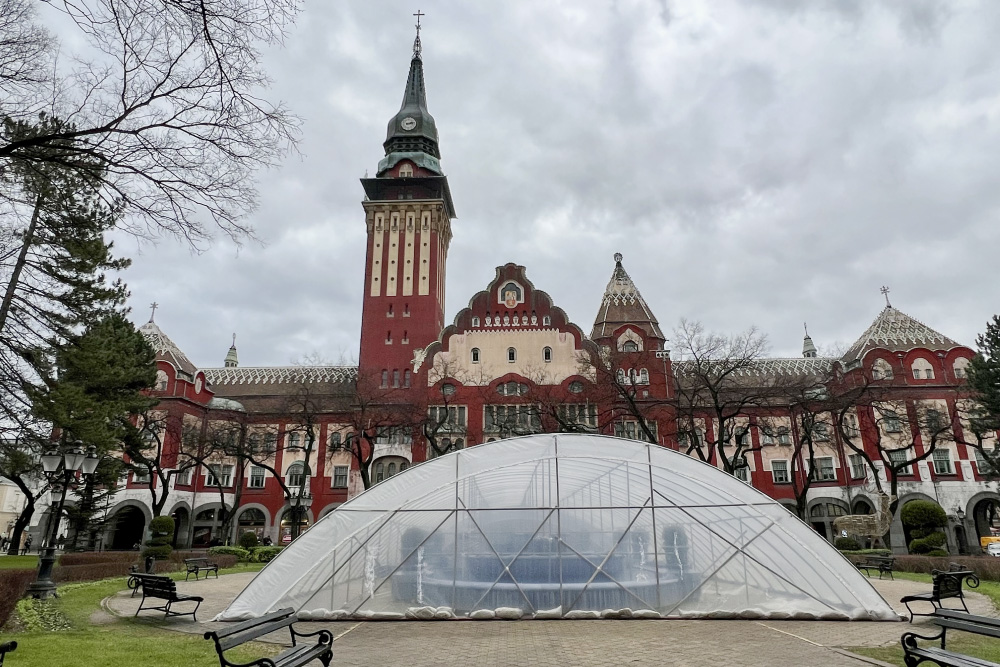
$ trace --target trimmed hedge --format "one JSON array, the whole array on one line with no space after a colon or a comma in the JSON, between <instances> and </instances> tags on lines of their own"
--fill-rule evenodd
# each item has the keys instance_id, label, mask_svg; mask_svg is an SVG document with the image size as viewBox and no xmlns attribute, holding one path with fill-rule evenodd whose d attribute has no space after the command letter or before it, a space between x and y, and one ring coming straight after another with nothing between
<instances>
[{"instance_id":1,"label":"trimmed hedge","mask_svg":"<svg viewBox=\"0 0 1000 667\"><path fill-rule=\"evenodd\" d=\"M256 533L250 531L246 531L240 535L238 542L240 547L248 550L249 551L258 546L259 542Z\"/></svg>"},{"instance_id":2,"label":"trimmed hedge","mask_svg":"<svg viewBox=\"0 0 1000 667\"><path fill-rule=\"evenodd\" d=\"M278 555L284 547L282 546L260 546L251 551L251 562L265 563L270 561Z\"/></svg>"},{"instance_id":3,"label":"trimmed hedge","mask_svg":"<svg viewBox=\"0 0 1000 667\"><path fill-rule=\"evenodd\" d=\"M847 551L856 551L860 550L860 544L854 539L847 537L840 537L835 540L835 546L838 550Z\"/></svg>"},{"instance_id":4,"label":"trimmed hedge","mask_svg":"<svg viewBox=\"0 0 1000 667\"><path fill-rule=\"evenodd\" d=\"M106 551L102 552L90 552L68 553L63 554L59 559L59 565L64 566L88 565L90 564L112 562L120 562L128 564L136 563L139 559L139 554L135 551Z\"/></svg>"},{"instance_id":5,"label":"trimmed hedge","mask_svg":"<svg viewBox=\"0 0 1000 667\"><path fill-rule=\"evenodd\" d=\"M240 562L248 562L250 557L250 553L248 550L241 547L227 546L217 546L208 549L208 553L212 555L228 555L235 556Z\"/></svg>"},{"instance_id":6,"label":"trimmed hedge","mask_svg":"<svg viewBox=\"0 0 1000 667\"><path fill-rule=\"evenodd\" d=\"M932 569L943 570L948 570L951 563L957 563L967 569L974 571L981 580L1000 581L1000 558L960 556L950 555L938 557L915 555L895 555L894 571L930 574ZM852 554L849 559L858 563L865 556Z\"/></svg>"},{"instance_id":7,"label":"trimmed hedge","mask_svg":"<svg viewBox=\"0 0 1000 667\"><path fill-rule=\"evenodd\" d=\"M11 569L9 570L0 570L0 629L4 626L16 607L17 603L24 595L30 583L34 581L37 571L33 569Z\"/></svg>"}]
</instances>

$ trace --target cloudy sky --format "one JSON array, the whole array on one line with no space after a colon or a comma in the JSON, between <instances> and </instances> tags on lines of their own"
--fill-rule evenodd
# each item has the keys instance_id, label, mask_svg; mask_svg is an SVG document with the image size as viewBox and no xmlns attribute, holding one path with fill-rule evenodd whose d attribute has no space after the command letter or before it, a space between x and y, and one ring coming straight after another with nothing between
<instances>
[{"instance_id":1,"label":"cloudy sky","mask_svg":"<svg viewBox=\"0 0 1000 667\"><path fill-rule=\"evenodd\" d=\"M1000 306L997 255L1000 242L1000 2L940 1L653 0L461 3L432 0L309 0L284 49L266 54L275 97L283 100L305 121L300 154L260 179L261 205L251 221L265 243L237 248L223 239L199 255L174 240L151 245L120 238L118 247L135 259L127 275L136 323L147 320L151 301L160 303L155 319L197 365L218 366L236 332L241 365L283 365L312 353L332 361L357 359L366 240L359 178L376 170L387 121L399 108L413 41L413 11L424 11L422 39L429 108L439 127L442 159L458 211L448 264L447 321L508 261L526 265L528 276L589 333L616 253L667 331L683 316L720 332L737 332L754 324L769 335L774 355L800 355L803 321L821 350L852 343L885 306L879 287L889 285L894 306L968 345Z\"/></svg>"}]
</instances>

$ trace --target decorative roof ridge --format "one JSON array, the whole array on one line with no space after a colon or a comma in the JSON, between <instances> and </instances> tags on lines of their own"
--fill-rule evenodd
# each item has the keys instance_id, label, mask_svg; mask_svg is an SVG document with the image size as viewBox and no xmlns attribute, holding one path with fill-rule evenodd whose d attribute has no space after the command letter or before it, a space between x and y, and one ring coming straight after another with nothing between
<instances>
[{"instance_id":1,"label":"decorative roof ridge","mask_svg":"<svg viewBox=\"0 0 1000 667\"><path fill-rule=\"evenodd\" d=\"M843 356L844 361L852 361L859 358L870 349L876 347L899 348L905 346L925 346L942 345L950 348L960 346L960 344L904 312L887 304L872 323Z\"/></svg>"},{"instance_id":2,"label":"decorative roof ridge","mask_svg":"<svg viewBox=\"0 0 1000 667\"><path fill-rule=\"evenodd\" d=\"M273 384L291 382L348 382L356 379L358 375L358 366L289 366L245 367L217 367L201 369L211 384Z\"/></svg>"},{"instance_id":3,"label":"decorative roof ridge","mask_svg":"<svg viewBox=\"0 0 1000 667\"><path fill-rule=\"evenodd\" d=\"M152 319L147 322L137 329L144 337L157 355L164 357L178 369L193 376L197 372L197 368L177 345L163 331Z\"/></svg>"}]
</instances>

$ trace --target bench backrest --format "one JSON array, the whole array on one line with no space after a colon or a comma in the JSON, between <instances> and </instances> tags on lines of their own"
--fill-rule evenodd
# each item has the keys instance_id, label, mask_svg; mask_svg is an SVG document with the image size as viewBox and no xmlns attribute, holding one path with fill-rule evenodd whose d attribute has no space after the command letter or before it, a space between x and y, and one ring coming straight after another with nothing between
<instances>
[{"instance_id":1,"label":"bench backrest","mask_svg":"<svg viewBox=\"0 0 1000 667\"><path fill-rule=\"evenodd\" d=\"M208 559L204 557L197 558L184 559L184 562L188 564L204 563L208 564Z\"/></svg>"},{"instance_id":2,"label":"bench backrest","mask_svg":"<svg viewBox=\"0 0 1000 667\"><path fill-rule=\"evenodd\" d=\"M933 595L938 598L955 597L962 595L961 589L963 578L971 574L971 571L935 571L933 574Z\"/></svg>"},{"instance_id":3,"label":"bench backrest","mask_svg":"<svg viewBox=\"0 0 1000 667\"><path fill-rule=\"evenodd\" d=\"M176 583L168 577L156 575L135 575L139 580L142 586L144 596L163 597L172 597L176 596Z\"/></svg>"},{"instance_id":4,"label":"bench backrest","mask_svg":"<svg viewBox=\"0 0 1000 667\"><path fill-rule=\"evenodd\" d=\"M298 621L293 608L285 608L257 618L242 622L221 630L206 632L204 638L215 640L221 652L244 643L288 626Z\"/></svg>"},{"instance_id":5,"label":"bench backrest","mask_svg":"<svg viewBox=\"0 0 1000 667\"><path fill-rule=\"evenodd\" d=\"M943 609L937 609L931 621L940 627L965 631L996 638L1000 638L1000 619L974 615L955 610Z\"/></svg>"}]
</instances>

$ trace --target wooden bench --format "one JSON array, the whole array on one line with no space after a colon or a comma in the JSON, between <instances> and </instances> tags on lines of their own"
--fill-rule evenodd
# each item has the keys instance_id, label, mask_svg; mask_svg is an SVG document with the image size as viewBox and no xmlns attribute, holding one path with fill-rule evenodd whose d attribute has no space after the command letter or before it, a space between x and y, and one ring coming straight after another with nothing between
<instances>
[{"instance_id":1,"label":"wooden bench","mask_svg":"<svg viewBox=\"0 0 1000 667\"><path fill-rule=\"evenodd\" d=\"M910 632L904 633L900 639L904 652L904 661L907 667L915 667L925 661L930 661L943 667L1000 667L1000 664L946 650L946 634L948 629L958 630L994 638L1000 638L1000 619L973 615L955 610L945 609L936 609L931 622L941 627L941 633L933 636L925 636ZM940 647L931 646L920 647L917 640L940 641Z\"/></svg>"},{"instance_id":2,"label":"wooden bench","mask_svg":"<svg viewBox=\"0 0 1000 667\"><path fill-rule=\"evenodd\" d=\"M142 599L135 615L144 609L164 611L166 617L175 616L191 615L196 620L196 613L198 608L203 600L200 596L181 595L177 593L176 582L166 576L156 575L134 574L133 576L138 580L142 590ZM196 602L193 612L176 612L171 609L171 605L178 602ZM158 606L143 607L147 598L161 599L166 601L164 605Z\"/></svg>"},{"instance_id":3,"label":"wooden bench","mask_svg":"<svg viewBox=\"0 0 1000 667\"><path fill-rule=\"evenodd\" d=\"M205 571L207 579L209 573L214 572L217 579L218 577L218 565L215 563L210 563L207 558L196 558L184 559L187 572L185 579L186 581L192 572L196 575L198 581L200 572Z\"/></svg>"},{"instance_id":4,"label":"wooden bench","mask_svg":"<svg viewBox=\"0 0 1000 667\"><path fill-rule=\"evenodd\" d=\"M979 586L980 581L977 575L970 570L959 570L953 569L948 571L932 570L933 583L931 592L905 596L900 600L906 607L911 614L910 623L916 615L929 616L934 615L938 609L942 609L941 600L951 598L957 598L965 612L968 612L962 589L963 580L968 588L975 588ZM917 613L912 610L910 603L915 601L930 602L933 606L931 613Z\"/></svg>"},{"instance_id":5,"label":"wooden bench","mask_svg":"<svg viewBox=\"0 0 1000 667\"><path fill-rule=\"evenodd\" d=\"M12 652L17 648L17 641L8 641L10 642L0 643L0 667L2 667L4 661L4 657L7 653Z\"/></svg>"},{"instance_id":6,"label":"wooden bench","mask_svg":"<svg viewBox=\"0 0 1000 667\"><path fill-rule=\"evenodd\" d=\"M870 577L870 570L876 570L879 574L879 578L882 579L884 574L888 573L891 580L894 580L893 574L893 570L895 559L894 557L877 556L868 556L863 560L856 564L857 568L864 571L866 575Z\"/></svg>"},{"instance_id":7,"label":"wooden bench","mask_svg":"<svg viewBox=\"0 0 1000 667\"><path fill-rule=\"evenodd\" d=\"M214 640L221 667L297 667L319 659L324 666L328 667L332 659L332 633L325 629L310 633L301 633L294 630L293 623L297 621L293 608L285 608L222 630L206 632L203 637ZM289 628L293 646L276 656L263 658L247 663L231 663L224 655L225 651L285 627ZM296 637L319 636L318 644L296 644Z\"/></svg>"}]
</instances>

